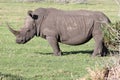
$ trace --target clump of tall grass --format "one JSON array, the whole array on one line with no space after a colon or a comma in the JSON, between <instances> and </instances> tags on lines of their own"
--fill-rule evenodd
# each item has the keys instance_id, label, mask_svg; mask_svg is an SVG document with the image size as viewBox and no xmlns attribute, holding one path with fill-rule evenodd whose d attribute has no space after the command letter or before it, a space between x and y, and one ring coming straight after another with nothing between
<instances>
[{"instance_id":1,"label":"clump of tall grass","mask_svg":"<svg viewBox=\"0 0 120 80\"><path fill-rule=\"evenodd\" d=\"M106 45L110 53L115 53L117 51L119 54L120 50L119 52L120 48L120 21L115 22L114 24L110 24L102 25L102 30L104 34L104 42Z\"/></svg>"},{"instance_id":2,"label":"clump of tall grass","mask_svg":"<svg viewBox=\"0 0 120 80\"><path fill-rule=\"evenodd\" d=\"M94 69L90 68L87 68L88 74L87 76L83 78L77 79L75 80L120 80L120 56L116 56L118 57L111 57L107 60L104 60L105 64L104 62L104 67L100 69L101 68L95 67ZM103 64L102 61L101 63Z\"/></svg>"},{"instance_id":3,"label":"clump of tall grass","mask_svg":"<svg viewBox=\"0 0 120 80\"><path fill-rule=\"evenodd\" d=\"M88 67L88 71L90 75L88 79L93 80L120 80L120 58L119 60L120 56L119 58L113 57L115 58L110 58L110 60L108 60L108 61L103 69L99 69L93 70L89 68ZM108 63L109 63L109 64L108 65Z\"/></svg>"}]
</instances>

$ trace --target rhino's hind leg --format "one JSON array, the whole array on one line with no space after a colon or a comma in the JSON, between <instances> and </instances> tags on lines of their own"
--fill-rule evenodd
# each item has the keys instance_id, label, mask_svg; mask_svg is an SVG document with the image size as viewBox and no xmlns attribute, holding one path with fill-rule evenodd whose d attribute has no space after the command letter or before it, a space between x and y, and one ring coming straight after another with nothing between
<instances>
[{"instance_id":1,"label":"rhino's hind leg","mask_svg":"<svg viewBox=\"0 0 120 80\"><path fill-rule=\"evenodd\" d=\"M57 39L54 37L46 37L46 38L48 41L54 52L53 52L55 56L61 56L62 54L60 49L59 46Z\"/></svg>"},{"instance_id":2,"label":"rhino's hind leg","mask_svg":"<svg viewBox=\"0 0 120 80\"><path fill-rule=\"evenodd\" d=\"M100 55L101 56L105 56L107 53L107 49L104 44L103 38L103 34L101 28L100 29L101 24L99 22L95 22L94 27L92 34L95 41L95 48L93 53L92 56Z\"/></svg>"},{"instance_id":3,"label":"rhino's hind leg","mask_svg":"<svg viewBox=\"0 0 120 80\"><path fill-rule=\"evenodd\" d=\"M96 35L93 37L95 41L95 48L93 53L92 56L97 56L98 55L102 56L106 56L106 55L108 51L105 45L104 46L103 37L99 35Z\"/></svg>"},{"instance_id":4,"label":"rhino's hind leg","mask_svg":"<svg viewBox=\"0 0 120 80\"><path fill-rule=\"evenodd\" d=\"M97 35L96 35L93 37L95 41L95 46L92 56L100 55L102 52L102 46L103 48L102 44L102 40L101 36Z\"/></svg>"}]
</instances>

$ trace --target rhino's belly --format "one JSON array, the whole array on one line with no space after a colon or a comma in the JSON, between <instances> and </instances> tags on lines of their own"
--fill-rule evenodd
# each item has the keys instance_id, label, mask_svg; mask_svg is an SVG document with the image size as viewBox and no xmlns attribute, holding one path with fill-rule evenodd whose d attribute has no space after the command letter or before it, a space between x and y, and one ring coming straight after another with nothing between
<instances>
[{"instance_id":1,"label":"rhino's belly","mask_svg":"<svg viewBox=\"0 0 120 80\"><path fill-rule=\"evenodd\" d=\"M70 38L69 38L61 41L61 43L69 45L78 45L83 44L89 41L92 37L93 36L86 36L88 37L82 36L84 37L78 36Z\"/></svg>"}]
</instances>

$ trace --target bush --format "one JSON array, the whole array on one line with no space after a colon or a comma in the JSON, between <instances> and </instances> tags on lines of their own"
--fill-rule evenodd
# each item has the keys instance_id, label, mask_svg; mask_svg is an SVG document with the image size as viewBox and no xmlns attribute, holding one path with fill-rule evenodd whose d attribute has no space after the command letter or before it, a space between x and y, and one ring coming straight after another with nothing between
<instances>
[{"instance_id":1,"label":"bush","mask_svg":"<svg viewBox=\"0 0 120 80\"><path fill-rule=\"evenodd\" d=\"M120 21L117 21L116 23L109 25L108 23L106 26L102 26L102 30L104 34L104 42L108 48L110 53L114 53L117 52L119 53L120 43Z\"/></svg>"}]
</instances>

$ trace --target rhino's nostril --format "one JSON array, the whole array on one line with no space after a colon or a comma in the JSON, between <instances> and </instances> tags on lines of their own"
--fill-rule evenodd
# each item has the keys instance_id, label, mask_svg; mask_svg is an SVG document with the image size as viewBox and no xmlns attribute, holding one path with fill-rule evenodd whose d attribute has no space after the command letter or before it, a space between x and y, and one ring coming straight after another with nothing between
<instances>
[{"instance_id":1,"label":"rhino's nostril","mask_svg":"<svg viewBox=\"0 0 120 80\"><path fill-rule=\"evenodd\" d=\"M23 40L20 41L23 42Z\"/></svg>"},{"instance_id":2,"label":"rhino's nostril","mask_svg":"<svg viewBox=\"0 0 120 80\"><path fill-rule=\"evenodd\" d=\"M16 43L23 43L24 40L22 39L18 40L16 40Z\"/></svg>"}]
</instances>

